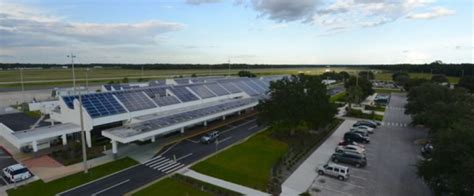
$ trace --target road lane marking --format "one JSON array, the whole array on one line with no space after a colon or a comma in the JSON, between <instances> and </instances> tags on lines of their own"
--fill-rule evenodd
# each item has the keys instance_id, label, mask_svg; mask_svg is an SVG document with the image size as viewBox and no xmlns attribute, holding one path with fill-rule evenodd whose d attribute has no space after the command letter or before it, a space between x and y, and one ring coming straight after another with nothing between
<instances>
[{"instance_id":1,"label":"road lane marking","mask_svg":"<svg viewBox=\"0 0 474 196\"><path fill-rule=\"evenodd\" d=\"M197 143L196 144L200 142L198 141L189 139L185 139L188 141L193 143Z\"/></svg>"},{"instance_id":2,"label":"road lane marking","mask_svg":"<svg viewBox=\"0 0 474 196\"><path fill-rule=\"evenodd\" d=\"M126 183L130 181L130 179L128 179L126 180L121 182L107 188L93 194L91 195L94 196L95 196L99 194L107 191L121 185Z\"/></svg>"},{"instance_id":3,"label":"road lane marking","mask_svg":"<svg viewBox=\"0 0 474 196\"><path fill-rule=\"evenodd\" d=\"M224 142L232 138L232 136L228 136L230 137L227 137L223 139L218 141L219 144ZM217 141L217 140L216 139L216 141Z\"/></svg>"},{"instance_id":4,"label":"road lane marking","mask_svg":"<svg viewBox=\"0 0 474 196\"><path fill-rule=\"evenodd\" d=\"M144 162L143 164L146 164L155 160L161 158L161 156L155 156L157 157L153 157L153 158L149 160Z\"/></svg>"},{"instance_id":5,"label":"road lane marking","mask_svg":"<svg viewBox=\"0 0 474 196\"><path fill-rule=\"evenodd\" d=\"M177 142L164 151L163 153L159 154L159 156L161 156L166 153L182 141L179 141Z\"/></svg>"},{"instance_id":6,"label":"road lane marking","mask_svg":"<svg viewBox=\"0 0 474 196\"><path fill-rule=\"evenodd\" d=\"M247 130L251 130L258 127L258 125L256 125L251 127Z\"/></svg>"},{"instance_id":7,"label":"road lane marking","mask_svg":"<svg viewBox=\"0 0 474 196\"><path fill-rule=\"evenodd\" d=\"M152 161L150 161L144 164L144 165L149 166L161 161L162 160L167 158L165 157L159 157L159 158Z\"/></svg>"},{"instance_id":8,"label":"road lane marking","mask_svg":"<svg viewBox=\"0 0 474 196\"><path fill-rule=\"evenodd\" d=\"M194 153L190 153L188 154L183 156L175 160L178 161L188 157L192 155Z\"/></svg>"},{"instance_id":9,"label":"road lane marking","mask_svg":"<svg viewBox=\"0 0 474 196\"><path fill-rule=\"evenodd\" d=\"M186 166L183 164L180 165L180 166L169 170L164 173L168 173L167 174L178 170Z\"/></svg>"}]
</instances>

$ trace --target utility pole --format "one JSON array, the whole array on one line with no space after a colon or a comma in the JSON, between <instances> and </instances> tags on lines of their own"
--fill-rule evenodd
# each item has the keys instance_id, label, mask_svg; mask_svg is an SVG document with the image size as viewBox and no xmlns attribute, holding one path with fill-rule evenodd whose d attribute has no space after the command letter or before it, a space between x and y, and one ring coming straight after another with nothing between
<instances>
[{"instance_id":1,"label":"utility pole","mask_svg":"<svg viewBox=\"0 0 474 196\"><path fill-rule=\"evenodd\" d=\"M85 134L83 116L83 111L82 98L81 91L79 91L79 103L80 119L81 137L82 147L83 161L83 165L84 173L87 174L88 172L86 148L85 139Z\"/></svg>"}]
</instances>

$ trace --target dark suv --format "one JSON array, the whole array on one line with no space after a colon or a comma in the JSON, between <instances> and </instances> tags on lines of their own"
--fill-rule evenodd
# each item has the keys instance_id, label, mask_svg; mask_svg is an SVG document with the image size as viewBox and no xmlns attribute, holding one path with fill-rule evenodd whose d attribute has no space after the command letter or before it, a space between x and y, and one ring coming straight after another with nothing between
<instances>
[{"instance_id":1,"label":"dark suv","mask_svg":"<svg viewBox=\"0 0 474 196\"><path fill-rule=\"evenodd\" d=\"M370 141L369 137L363 136L361 134L354 132L348 132L344 134L344 140L347 141L351 141L349 142L353 141L359 143L364 143L366 144L370 142Z\"/></svg>"},{"instance_id":2,"label":"dark suv","mask_svg":"<svg viewBox=\"0 0 474 196\"><path fill-rule=\"evenodd\" d=\"M353 153L347 152L337 152L332 155L332 161L336 163L340 163L338 162L354 165L359 168L361 167L365 167L367 164L367 160L365 156L360 154Z\"/></svg>"}]
</instances>

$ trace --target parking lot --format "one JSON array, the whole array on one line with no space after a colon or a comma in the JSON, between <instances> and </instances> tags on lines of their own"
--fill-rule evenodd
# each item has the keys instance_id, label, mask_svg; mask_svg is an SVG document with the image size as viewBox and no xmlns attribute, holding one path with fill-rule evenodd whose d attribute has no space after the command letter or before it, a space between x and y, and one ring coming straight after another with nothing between
<instances>
[{"instance_id":1,"label":"parking lot","mask_svg":"<svg viewBox=\"0 0 474 196\"><path fill-rule=\"evenodd\" d=\"M428 187L416 175L415 163L420 159L419 152L420 147L414 143L417 139L425 137L427 133L426 130L415 128L409 126L410 117L404 114L403 106L406 102L405 96L401 94L392 94L392 98L386 110L383 125L377 128L374 134L370 135L371 142L366 147L367 166L363 168L357 168L349 165L350 175L349 179L342 181L332 177L322 175L318 175L311 185L310 190L311 194L324 195L423 195L433 195Z\"/></svg>"},{"instance_id":2,"label":"parking lot","mask_svg":"<svg viewBox=\"0 0 474 196\"><path fill-rule=\"evenodd\" d=\"M9 166L17 163L4 149L0 147L0 169L2 169ZM0 182L0 186L3 186L7 184L8 182L4 179L2 175L0 175L1 177Z\"/></svg>"}]
</instances>

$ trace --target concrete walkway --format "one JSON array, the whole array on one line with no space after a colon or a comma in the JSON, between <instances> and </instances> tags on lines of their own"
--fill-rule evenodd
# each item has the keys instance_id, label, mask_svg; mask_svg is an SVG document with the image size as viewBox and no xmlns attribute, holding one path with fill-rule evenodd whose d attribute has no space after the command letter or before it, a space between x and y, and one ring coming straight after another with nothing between
<instances>
[{"instance_id":1,"label":"concrete walkway","mask_svg":"<svg viewBox=\"0 0 474 196\"><path fill-rule=\"evenodd\" d=\"M270 194L253 189L240 185L226 181L209 176L199 173L189 169L185 170L182 170L181 173L182 174L189 177L197 179L201 181L209 183L220 187L240 193L244 195L261 196L259 195L265 196L269 196Z\"/></svg>"},{"instance_id":2,"label":"concrete walkway","mask_svg":"<svg viewBox=\"0 0 474 196\"><path fill-rule=\"evenodd\" d=\"M352 126L356 121L352 120L345 120L332 135L307 158L292 174L282 185L282 191L281 195L298 195L301 193L306 192L311 185L313 181L318 175L315 170L318 166L326 164L335 150L337 146L339 141L343 138L343 136Z\"/></svg>"}]
</instances>

